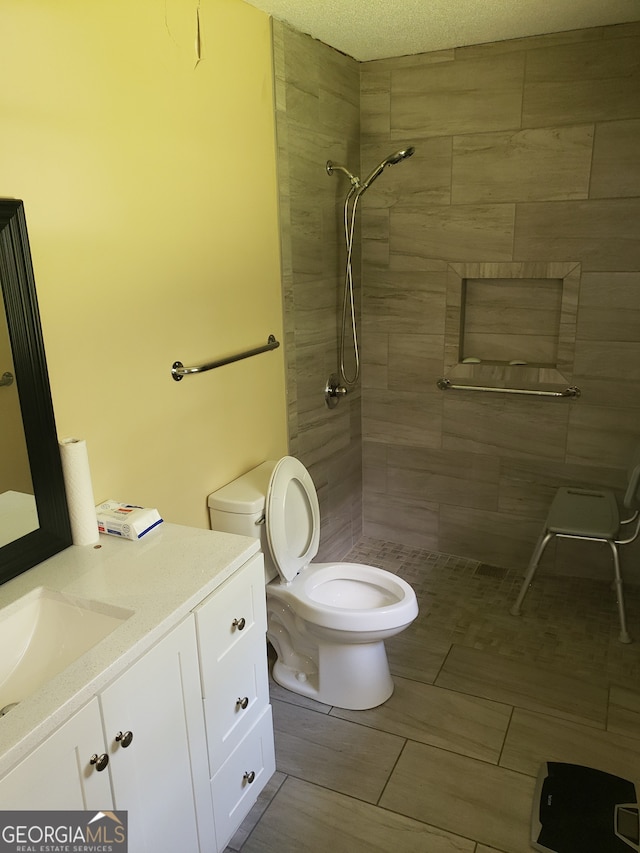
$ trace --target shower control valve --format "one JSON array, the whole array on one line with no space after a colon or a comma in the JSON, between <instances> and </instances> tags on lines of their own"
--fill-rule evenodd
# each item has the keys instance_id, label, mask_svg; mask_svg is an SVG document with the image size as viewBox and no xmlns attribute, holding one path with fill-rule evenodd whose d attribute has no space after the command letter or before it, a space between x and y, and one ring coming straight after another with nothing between
<instances>
[{"instance_id":1,"label":"shower control valve","mask_svg":"<svg viewBox=\"0 0 640 853\"><path fill-rule=\"evenodd\" d=\"M328 408L332 409L337 405L340 399L348 393L348 389L340 384L339 377L335 374L331 374L325 386L325 401Z\"/></svg>"}]
</instances>

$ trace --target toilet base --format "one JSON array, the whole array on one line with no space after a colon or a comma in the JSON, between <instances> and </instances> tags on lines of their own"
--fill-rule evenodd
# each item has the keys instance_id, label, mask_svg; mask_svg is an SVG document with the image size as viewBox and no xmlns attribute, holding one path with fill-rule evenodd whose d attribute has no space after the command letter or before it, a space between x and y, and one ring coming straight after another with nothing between
<instances>
[{"instance_id":1,"label":"toilet base","mask_svg":"<svg viewBox=\"0 0 640 853\"><path fill-rule=\"evenodd\" d=\"M380 705L392 695L394 686L389 669L384 641L372 643L341 645L320 643L318 647L318 670L311 673L301 672L278 659L274 664L272 676L279 685L293 692L316 700L325 704L349 710L366 710Z\"/></svg>"}]
</instances>

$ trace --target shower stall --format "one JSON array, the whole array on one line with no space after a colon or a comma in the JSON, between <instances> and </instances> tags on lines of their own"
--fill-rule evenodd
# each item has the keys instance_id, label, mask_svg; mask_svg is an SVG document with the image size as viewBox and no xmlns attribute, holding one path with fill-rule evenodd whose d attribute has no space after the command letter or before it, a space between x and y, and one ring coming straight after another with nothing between
<instances>
[{"instance_id":1,"label":"shower stall","mask_svg":"<svg viewBox=\"0 0 640 853\"><path fill-rule=\"evenodd\" d=\"M493 44L456 52L455 60L432 55L359 63L274 20L274 45L290 449L311 470L322 506L321 559L342 558L363 532L374 539L476 559L493 566L525 567L556 487L566 482L618 489L624 484L627 460L640 437L636 388L640 387L640 324L638 318L640 194L634 150L640 113L632 76L624 70L633 63L638 37L631 29L584 31L578 41L556 35L500 50ZM459 287L476 288L475 307L491 301L500 283L473 273L481 264L511 278L510 293L523 294L518 329L543 309L527 291L536 280L518 278L524 264L543 264L551 277L555 264L571 264L580 278L577 318L566 385L579 385L580 399L440 391L437 385L453 355L446 322L460 323ZM345 194L355 201L369 163L380 162L364 204L358 204L351 251L354 301L345 298ZM550 570L608 579L607 557L580 550L576 557L560 542ZM345 314L346 359L338 385L349 390L334 409L328 409L321 393L331 372L338 373L342 319ZM417 146L413 159L377 182L386 154L409 144ZM480 330L501 347L511 331L506 321ZM639 582L640 553L630 545L628 582ZM350 356L352 312L357 322L359 362ZM555 87L565 66L576 69L575 81ZM594 79L579 76L597 54L598 73Z\"/></svg>"}]
</instances>

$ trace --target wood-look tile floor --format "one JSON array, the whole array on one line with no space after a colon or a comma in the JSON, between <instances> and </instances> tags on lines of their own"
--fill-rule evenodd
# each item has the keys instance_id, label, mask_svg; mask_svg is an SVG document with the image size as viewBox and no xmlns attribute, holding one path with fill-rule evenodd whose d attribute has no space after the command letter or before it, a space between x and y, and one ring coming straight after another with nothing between
<instances>
[{"instance_id":1,"label":"wood-look tile floor","mask_svg":"<svg viewBox=\"0 0 640 853\"><path fill-rule=\"evenodd\" d=\"M617 611L610 582L539 576L528 595L521 618L508 614L521 582L521 574L465 559L364 539L345 559L379 566L403 576L416 590L421 614L409 629L386 643L396 691L384 705L368 711L347 711L308 700L271 683L278 770L227 849L244 853L415 853L528 853L532 795L540 764L548 760L588 765L640 783L640 587L626 587L628 625L635 642L629 646L618 643Z\"/></svg>"}]
</instances>

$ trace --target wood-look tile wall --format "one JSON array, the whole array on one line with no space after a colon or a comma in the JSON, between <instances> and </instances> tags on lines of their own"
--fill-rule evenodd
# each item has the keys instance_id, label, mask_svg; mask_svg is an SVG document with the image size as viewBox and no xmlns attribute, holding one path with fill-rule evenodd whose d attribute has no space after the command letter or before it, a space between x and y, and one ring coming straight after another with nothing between
<instances>
[{"instance_id":1,"label":"wood-look tile wall","mask_svg":"<svg viewBox=\"0 0 640 853\"><path fill-rule=\"evenodd\" d=\"M274 48L290 439L290 451L308 466L318 488L322 514L321 558L340 558L360 536L362 515L366 534L508 566L526 563L555 488L561 484L622 486L627 459L640 434L640 24L627 24L359 64L274 20ZM571 381L583 389L580 401L544 400L438 391L435 383L446 367L447 276L452 264L580 263L581 279ZM325 380L336 369L343 272L342 203L348 183L342 174L326 175L326 159L343 163L357 174L366 173L384 157L407 144L416 144L416 155L385 172L362 200L362 387L330 411L322 400ZM608 571L608 554L563 543L544 567L566 573L596 575ZM624 558L627 578L640 581L639 549Z\"/></svg>"},{"instance_id":2,"label":"wood-look tile wall","mask_svg":"<svg viewBox=\"0 0 640 853\"><path fill-rule=\"evenodd\" d=\"M555 488L562 484L622 487L631 450L640 439L640 24L636 23L384 60L361 64L361 158L364 172L393 150L414 143L417 153L409 160L388 169L362 201L363 329L364 363L362 405L365 534L507 566L526 564ZM578 262L581 272L572 374L566 378L583 390L577 401L439 391L435 385L445 366L446 279L449 263ZM588 576L608 573L610 558L604 547L561 544L545 563L547 570ZM622 559L628 579L640 582L640 554L637 548Z\"/></svg>"},{"instance_id":3,"label":"wood-look tile wall","mask_svg":"<svg viewBox=\"0 0 640 853\"><path fill-rule=\"evenodd\" d=\"M275 20L273 24L274 66L286 348L289 438L289 451L303 462L311 473L318 492L322 521L319 559L340 559L362 535L361 391L351 393L330 411L324 403L324 389L329 375L337 371L339 327L337 319L341 316L344 254L342 224L342 202L350 184L341 173L327 174L325 166L328 159L344 164L357 175L359 168L360 120L359 63Z\"/></svg>"}]
</instances>

